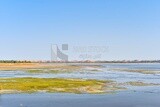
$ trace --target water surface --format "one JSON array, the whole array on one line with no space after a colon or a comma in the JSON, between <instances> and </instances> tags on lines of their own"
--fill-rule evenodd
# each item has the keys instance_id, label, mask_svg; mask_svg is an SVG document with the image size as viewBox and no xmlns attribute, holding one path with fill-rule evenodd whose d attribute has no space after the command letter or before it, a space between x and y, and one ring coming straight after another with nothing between
<instances>
[{"instance_id":1,"label":"water surface","mask_svg":"<svg viewBox=\"0 0 160 107\"><path fill-rule=\"evenodd\" d=\"M131 86L127 86L128 90L119 91L114 93L104 94L78 94L56 93L40 93L24 94L26 93L18 94L4 94L0 95L0 107L160 107L160 101L159 103L160 95L160 86L147 86L143 87ZM89 79L108 80L113 80L119 83L122 83L132 81L140 81L150 83L159 83L160 85L160 74L146 74L131 72L116 72L109 69L134 69L155 71L160 71L160 64L101 64L104 66L100 68L97 68L97 71L90 71L90 69L83 69L82 71L65 73L30 73L23 71L0 71L0 78L14 78L27 77L48 78L74 78Z\"/></svg>"}]
</instances>

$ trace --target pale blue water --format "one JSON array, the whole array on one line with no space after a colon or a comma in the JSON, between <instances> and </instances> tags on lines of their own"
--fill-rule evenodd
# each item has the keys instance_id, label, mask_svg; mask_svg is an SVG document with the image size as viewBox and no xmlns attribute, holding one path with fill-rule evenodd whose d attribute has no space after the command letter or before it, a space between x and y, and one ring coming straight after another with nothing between
<instances>
[{"instance_id":1,"label":"pale blue water","mask_svg":"<svg viewBox=\"0 0 160 107\"><path fill-rule=\"evenodd\" d=\"M78 72L64 73L29 73L22 71L1 71L0 74L0 78L7 78L24 77L28 77L45 78L74 78L91 79L108 80L108 79L117 81L118 82L136 81L141 81L151 83L160 83L160 74L145 74L129 72L119 72L111 71L110 69L116 68L121 69L140 69L154 71L160 71L160 64L101 64L105 67L99 68L96 69L101 71L89 71L88 69L84 69L84 70Z\"/></svg>"},{"instance_id":2,"label":"pale blue water","mask_svg":"<svg viewBox=\"0 0 160 107\"><path fill-rule=\"evenodd\" d=\"M45 93L27 94L11 94L1 95L0 98L0 107L160 107L160 103L159 101L160 97L160 93L151 93L139 92L135 92L125 91L127 92L122 92L115 94L108 94L98 95L80 94L81 95L75 94L71 94L49 93Z\"/></svg>"},{"instance_id":3,"label":"pale blue water","mask_svg":"<svg viewBox=\"0 0 160 107\"><path fill-rule=\"evenodd\" d=\"M112 94L97 94L93 95L89 94L76 94L54 93L43 93L23 94L4 94L0 95L0 107L160 107L160 86L135 87L131 86L129 86L127 91L123 91ZM139 73L123 72L118 72L110 71L109 69L115 68L130 69L140 69L154 71L160 71L160 64L103 64L104 67L100 68L97 69L101 71L95 72L91 71L88 69L84 69L83 71L79 72L66 73L50 74L43 74L45 73L37 74L31 74L26 72L20 71L1 71L0 74L0 78L5 78L26 77L48 78L73 78L94 79L107 80L109 79L114 80L120 83L126 82L129 81L139 81L151 83L160 83L160 74L143 74Z\"/></svg>"}]
</instances>

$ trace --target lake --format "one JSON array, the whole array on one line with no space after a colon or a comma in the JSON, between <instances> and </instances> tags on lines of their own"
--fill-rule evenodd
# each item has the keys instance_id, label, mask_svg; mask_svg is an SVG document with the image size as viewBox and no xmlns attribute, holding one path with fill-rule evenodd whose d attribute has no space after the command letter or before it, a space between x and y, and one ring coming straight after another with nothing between
<instances>
[{"instance_id":1,"label":"lake","mask_svg":"<svg viewBox=\"0 0 160 107\"><path fill-rule=\"evenodd\" d=\"M59 93L34 93L30 94L26 93L16 94L1 94L0 97L0 107L99 107L152 107L160 107L160 101L159 103L160 95L160 86L125 86L129 89L126 90L118 91L112 93L96 94L81 94ZM121 83L133 81L139 81L143 82L150 83L160 84L160 75L159 73L147 74L136 72L129 72L126 70L147 70L151 72L159 72L160 70L160 64L100 64L104 67L98 68L97 67L97 71L91 72L89 67L83 70L78 72L60 73L34 73L32 74L27 72L21 71L1 71L0 74L0 78L14 78L27 77L48 78L75 78L88 79L109 80L113 80L117 82L117 83ZM121 71L115 71L115 69L119 70ZM123 71L120 70L123 69Z\"/></svg>"}]
</instances>

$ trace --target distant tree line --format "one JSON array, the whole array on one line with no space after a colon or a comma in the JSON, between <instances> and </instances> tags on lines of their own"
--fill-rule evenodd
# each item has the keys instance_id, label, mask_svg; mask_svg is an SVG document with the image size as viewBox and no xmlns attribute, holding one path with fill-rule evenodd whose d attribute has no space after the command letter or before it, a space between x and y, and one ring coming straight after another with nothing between
<instances>
[{"instance_id":1,"label":"distant tree line","mask_svg":"<svg viewBox=\"0 0 160 107\"><path fill-rule=\"evenodd\" d=\"M66 61L68 62L64 61L29 61L25 60L21 61L15 60L0 60L0 63L160 63L160 60L129 60L115 61L88 61L90 60L84 61Z\"/></svg>"},{"instance_id":2,"label":"distant tree line","mask_svg":"<svg viewBox=\"0 0 160 107\"><path fill-rule=\"evenodd\" d=\"M124 60L110 61L92 61L86 60L88 61L71 61L68 63L160 63L160 60Z\"/></svg>"},{"instance_id":3,"label":"distant tree line","mask_svg":"<svg viewBox=\"0 0 160 107\"><path fill-rule=\"evenodd\" d=\"M140 60L142 61L138 60L133 60L129 61L127 60L124 60L120 61L98 61L96 62L103 63L160 63L160 60Z\"/></svg>"},{"instance_id":4,"label":"distant tree line","mask_svg":"<svg viewBox=\"0 0 160 107\"><path fill-rule=\"evenodd\" d=\"M0 60L0 63L31 63L31 61L24 60L24 61L11 60Z\"/></svg>"}]
</instances>

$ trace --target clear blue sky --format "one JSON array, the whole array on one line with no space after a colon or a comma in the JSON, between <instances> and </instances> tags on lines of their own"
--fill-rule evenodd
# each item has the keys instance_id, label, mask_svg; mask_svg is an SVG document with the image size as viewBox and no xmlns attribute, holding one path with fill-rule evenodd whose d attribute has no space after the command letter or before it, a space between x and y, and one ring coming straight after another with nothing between
<instances>
[{"instance_id":1,"label":"clear blue sky","mask_svg":"<svg viewBox=\"0 0 160 107\"><path fill-rule=\"evenodd\" d=\"M107 46L109 49L103 58L103 60L120 60L127 59L125 60L144 59L160 59L160 0L0 0L0 59L10 59L21 60L25 59L30 60L50 60L50 43L57 44L68 43L70 47L75 45L77 46L81 45L86 46L90 45L94 46L99 45ZM77 58L71 56L75 53L69 53L72 60Z\"/></svg>"}]
</instances>

